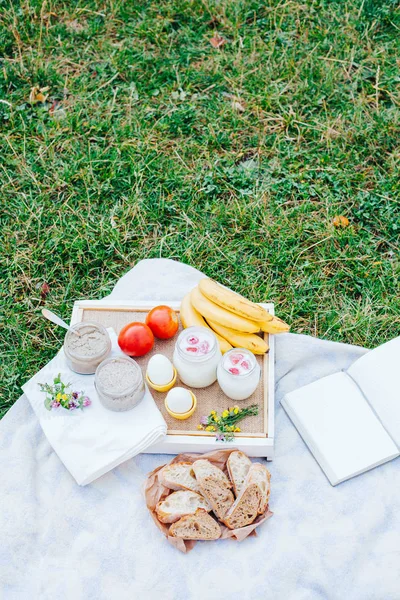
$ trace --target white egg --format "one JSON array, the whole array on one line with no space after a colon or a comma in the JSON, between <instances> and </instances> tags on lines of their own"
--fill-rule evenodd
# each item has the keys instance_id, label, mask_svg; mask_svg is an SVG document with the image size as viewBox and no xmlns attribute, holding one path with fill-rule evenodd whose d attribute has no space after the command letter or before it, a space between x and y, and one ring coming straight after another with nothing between
<instances>
[{"instance_id":1,"label":"white egg","mask_svg":"<svg viewBox=\"0 0 400 600\"><path fill-rule=\"evenodd\" d=\"M193 399L191 393L187 389L180 387L176 387L171 389L168 393L166 398L166 402L168 406L171 411L180 414L185 413L191 409L193 404Z\"/></svg>"},{"instance_id":2,"label":"white egg","mask_svg":"<svg viewBox=\"0 0 400 600\"><path fill-rule=\"evenodd\" d=\"M170 383L174 375L173 366L169 359L165 356L161 354L154 354L150 359L148 363L147 370L147 374L150 380L153 384L161 386Z\"/></svg>"}]
</instances>

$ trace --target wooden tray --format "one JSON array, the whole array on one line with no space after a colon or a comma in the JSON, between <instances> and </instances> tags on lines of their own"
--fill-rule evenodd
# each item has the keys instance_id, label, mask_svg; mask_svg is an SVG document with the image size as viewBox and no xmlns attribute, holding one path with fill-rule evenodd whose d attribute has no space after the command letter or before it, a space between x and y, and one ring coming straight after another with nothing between
<instances>
[{"instance_id":1,"label":"wooden tray","mask_svg":"<svg viewBox=\"0 0 400 600\"><path fill-rule=\"evenodd\" d=\"M172 418L166 411L164 405L165 394L150 390L167 424L168 430L166 438L161 442L147 450L148 453L208 452L223 447L223 443L215 441L215 434L197 430L201 415L208 415L213 408L219 413L236 403L223 394L216 381L212 386L195 390L199 407L191 418L181 421ZM262 370L261 382L254 394L248 399L237 404L244 407L254 403L259 404L259 415L246 418L240 422L241 433L235 435L235 440L231 444L252 456L265 457L271 460L273 456L274 412L274 336L265 334L265 338L270 347L269 354L257 358ZM148 311L156 305L163 304L170 306L179 313L180 303L175 301L155 301L117 302L105 300L99 301L79 301L75 303L70 324L85 321L99 322L106 327L112 327L118 334L122 327L132 321L144 321ZM161 352L171 359L177 336L170 340L156 340L154 347L150 353L137 359L145 376L146 367L149 359L153 354ZM260 304L271 313L274 314L274 304ZM177 385L185 387L181 382L177 381Z\"/></svg>"}]
</instances>

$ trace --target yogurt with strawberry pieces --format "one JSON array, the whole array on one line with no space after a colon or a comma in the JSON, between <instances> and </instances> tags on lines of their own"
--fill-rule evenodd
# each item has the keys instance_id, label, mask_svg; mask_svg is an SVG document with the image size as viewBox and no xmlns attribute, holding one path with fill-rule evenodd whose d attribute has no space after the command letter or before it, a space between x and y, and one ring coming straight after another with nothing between
<instances>
[{"instance_id":1,"label":"yogurt with strawberry pieces","mask_svg":"<svg viewBox=\"0 0 400 600\"><path fill-rule=\"evenodd\" d=\"M217 377L217 367L221 358L221 354L218 342L216 337L211 330L204 327L189 327L181 332L176 343L173 358L173 363L178 373L180 380L187 385L194 388L200 388L207 387L216 381Z\"/></svg>"},{"instance_id":2,"label":"yogurt with strawberry pieces","mask_svg":"<svg viewBox=\"0 0 400 600\"><path fill-rule=\"evenodd\" d=\"M244 400L252 395L256 389L259 383L261 374L261 369L253 353L246 349L242 348L234 348L226 353L221 360L217 370L218 383L225 394L232 400Z\"/></svg>"}]
</instances>

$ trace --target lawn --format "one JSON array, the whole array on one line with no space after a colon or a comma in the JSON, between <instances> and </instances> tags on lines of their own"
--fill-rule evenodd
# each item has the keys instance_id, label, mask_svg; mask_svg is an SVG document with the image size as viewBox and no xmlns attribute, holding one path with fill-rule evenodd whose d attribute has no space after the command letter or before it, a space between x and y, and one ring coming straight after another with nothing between
<instances>
[{"instance_id":1,"label":"lawn","mask_svg":"<svg viewBox=\"0 0 400 600\"><path fill-rule=\"evenodd\" d=\"M1 386L0 415L19 397L21 385L50 358L62 343L63 330L53 330L39 315L44 305L68 319L75 298L100 298L111 290L118 278L140 259L163 256L186 262L254 300L276 302L278 315L292 324L292 331L372 347L400 333L399 247L400 235L400 11L398 2L384 1L171 0L39 1L0 0L1 256L0 292Z\"/></svg>"}]
</instances>

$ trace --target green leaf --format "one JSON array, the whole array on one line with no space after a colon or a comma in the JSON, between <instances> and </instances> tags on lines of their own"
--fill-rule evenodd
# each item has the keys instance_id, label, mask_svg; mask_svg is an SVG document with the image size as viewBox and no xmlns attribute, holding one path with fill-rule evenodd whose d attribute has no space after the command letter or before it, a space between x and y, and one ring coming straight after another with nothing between
<instances>
[{"instance_id":1,"label":"green leaf","mask_svg":"<svg viewBox=\"0 0 400 600\"><path fill-rule=\"evenodd\" d=\"M51 411L51 404L53 400L53 398L48 396L46 396L44 403L47 410Z\"/></svg>"}]
</instances>

